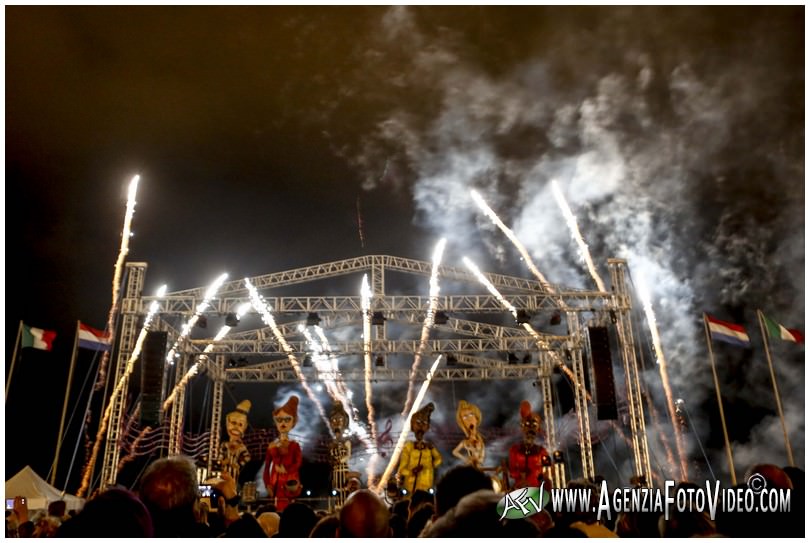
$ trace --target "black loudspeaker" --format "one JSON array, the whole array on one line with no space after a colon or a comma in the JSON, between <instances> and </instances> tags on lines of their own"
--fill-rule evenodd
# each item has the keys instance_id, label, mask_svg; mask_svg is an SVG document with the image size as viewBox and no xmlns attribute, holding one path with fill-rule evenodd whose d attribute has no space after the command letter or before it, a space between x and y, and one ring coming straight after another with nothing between
<instances>
[{"instance_id":1,"label":"black loudspeaker","mask_svg":"<svg viewBox=\"0 0 810 543\"><path fill-rule=\"evenodd\" d=\"M594 389L598 420L614 420L618 419L615 386L608 329L604 327L588 327L590 343L592 363L594 378Z\"/></svg>"},{"instance_id":2,"label":"black loudspeaker","mask_svg":"<svg viewBox=\"0 0 810 543\"><path fill-rule=\"evenodd\" d=\"M155 427L160 425L162 397L163 375L168 339L168 331L151 331L147 333L142 349L141 356L141 401L140 422L141 426L150 426Z\"/></svg>"}]
</instances>

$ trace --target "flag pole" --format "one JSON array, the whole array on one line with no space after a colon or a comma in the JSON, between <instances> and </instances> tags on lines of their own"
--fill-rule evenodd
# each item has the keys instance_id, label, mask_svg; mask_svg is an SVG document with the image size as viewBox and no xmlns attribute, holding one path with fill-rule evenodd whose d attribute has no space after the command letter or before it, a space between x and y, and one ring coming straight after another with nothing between
<instances>
[{"instance_id":1,"label":"flag pole","mask_svg":"<svg viewBox=\"0 0 810 543\"><path fill-rule=\"evenodd\" d=\"M17 359L18 351L20 345L23 327L23 322L21 319L19 322L18 332L15 343L11 364L7 378L7 381L5 391L5 402L7 403L9 392L10 383L15 364Z\"/></svg>"},{"instance_id":2,"label":"flag pole","mask_svg":"<svg viewBox=\"0 0 810 543\"><path fill-rule=\"evenodd\" d=\"M705 312L703 315L705 334L706 333L707 344L716 392L721 421L725 443L726 453L729 464L732 485L737 485L736 476L731 447L729 440L722 401L712 348L708 324Z\"/></svg>"},{"instance_id":3,"label":"flag pole","mask_svg":"<svg viewBox=\"0 0 810 543\"><path fill-rule=\"evenodd\" d=\"M768 336L765 329L764 320L762 312L758 308L757 313L765 347L766 356L769 368L776 400L777 409L780 419L788 457L789 465L795 466L793 454L789 439L782 408L781 398L776 379L769 346Z\"/></svg>"},{"instance_id":4,"label":"flag pole","mask_svg":"<svg viewBox=\"0 0 810 543\"><path fill-rule=\"evenodd\" d=\"M77 320L76 329L74 339L74 343L68 377L65 396L58 435L55 454L52 466L50 484L55 485L56 474L59 456L61 448L65 419L73 376L77 357L78 339L80 321Z\"/></svg>"}]
</instances>

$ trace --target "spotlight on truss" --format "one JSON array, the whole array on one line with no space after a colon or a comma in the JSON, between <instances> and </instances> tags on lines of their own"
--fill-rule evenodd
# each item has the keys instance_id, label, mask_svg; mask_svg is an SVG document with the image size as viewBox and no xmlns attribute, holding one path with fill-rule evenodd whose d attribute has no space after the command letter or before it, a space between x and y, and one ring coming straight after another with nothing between
<instances>
[{"instance_id":1,"label":"spotlight on truss","mask_svg":"<svg viewBox=\"0 0 810 543\"><path fill-rule=\"evenodd\" d=\"M235 327L239 325L240 320L239 316L235 313L227 313L225 319L225 325L231 327Z\"/></svg>"},{"instance_id":2,"label":"spotlight on truss","mask_svg":"<svg viewBox=\"0 0 810 543\"><path fill-rule=\"evenodd\" d=\"M307 314L306 322L306 326L319 326L321 321L321 319L317 313L315 312L311 312Z\"/></svg>"},{"instance_id":3,"label":"spotlight on truss","mask_svg":"<svg viewBox=\"0 0 810 543\"><path fill-rule=\"evenodd\" d=\"M385 324L386 319L382 313L383 312L374 312L372 315L371 319L371 323L372 325L381 326Z\"/></svg>"},{"instance_id":4,"label":"spotlight on truss","mask_svg":"<svg viewBox=\"0 0 810 543\"><path fill-rule=\"evenodd\" d=\"M516 319L517 324L521 325L530 323L531 317L527 311L522 309L517 310Z\"/></svg>"},{"instance_id":5,"label":"spotlight on truss","mask_svg":"<svg viewBox=\"0 0 810 543\"><path fill-rule=\"evenodd\" d=\"M443 325L447 323L449 318L446 312L442 311L437 311L434 316L434 324L439 325Z\"/></svg>"}]
</instances>

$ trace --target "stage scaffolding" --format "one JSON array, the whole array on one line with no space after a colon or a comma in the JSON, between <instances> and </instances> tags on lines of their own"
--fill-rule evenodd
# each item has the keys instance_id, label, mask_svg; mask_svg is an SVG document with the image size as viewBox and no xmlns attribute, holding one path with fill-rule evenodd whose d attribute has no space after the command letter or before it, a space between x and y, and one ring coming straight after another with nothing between
<instances>
[{"instance_id":1,"label":"stage scaffolding","mask_svg":"<svg viewBox=\"0 0 810 543\"><path fill-rule=\"evenodd\" d=\"M591 479L595 476L588 405L593 401L586 389L585 373L591 371L589 345L583 330L592 325L613 327L624 373L624 390L617 390L629 407L629 416L624 427L631 438L634 474L652 482L638 364L630 319L632 305L626 282L626 261L610 258L611 292L571 289L551 284L547 290L540 281L491 273L484 274L510 304L530 319L543 320L556 313L565 325L565 334L529 333L513 319L504 325L505 306L465 269L440 265L439 274L440 294L436 311L443 316L433 327L432 339L422 346L424 368L439 354L445 357L432 377L434 381L475 381L510 380L535 382L544 417L547 450L557 451L552 374L557 366L573 377L579 430L580 466L567 466L568 473ZM270 306L280 329L300 365L311 352L299 328L315 313L324 332L352 326L362 330L361 277L368 274L372 292L371 312L384 316L384 324L375 326L370 350L384 362L373 365L371 379L375 382L408 382L411 367L388 367L387 357L395 355L412 358L420 349L419 333L429 305L428 286L432 263L384 255L370 255L248 278ZM177 384L189 367L197 363L204 377L212 381L210 438L207 469L211 470L220 443L224 384L229 383L295 383L300 381L272 331L263 325L248 329L242 324L211 345L216 329L194 330L194 338L181 341L173 364L167 364L163 379ZM131 353L143 319L154 301L159 307L149 329L169 331L169 346L177 340L184 323L197 314L212 322L236 311L250 299L244 279L224 282L214 299L200 312L200 306L207 287L171 292L160 298L143 294L147 263L127 263L127 279L121 307L120 330L116 337L116 363L109 379L124 380L124 367ZM127 395L122 393L114 402L104 450L101 485L105 487L116 483ZM162 418L169 424L169 454L180 452L185 406L184 390L180 390ZM363 358L364 346L358 333L355 340L330 342L333 356ZM356 287L340 295L317 295L325 290L336 291L328 280L348 276L356 277ZM416 282L422 294L403 294L396 273L425 278ZM301 368L309 381L336 379L337 374L319 371L313 366ZM364 369L343 369L338 376L346 382L365 380ZM394 325L413 330L411 339L388 338L387 329ZM311 286L313 296L283 296L285 288L300 285ZM565 484L566 467L555 462L552 477L556 485ZM231 368L227 361L237 359L259 362ZM427 368L417 370L417 384L427 377ZM388 294L386 284L396 286L396 294ZM523 357L507 358L507 353L523 353Z\"/></svg>"}]
</instances>

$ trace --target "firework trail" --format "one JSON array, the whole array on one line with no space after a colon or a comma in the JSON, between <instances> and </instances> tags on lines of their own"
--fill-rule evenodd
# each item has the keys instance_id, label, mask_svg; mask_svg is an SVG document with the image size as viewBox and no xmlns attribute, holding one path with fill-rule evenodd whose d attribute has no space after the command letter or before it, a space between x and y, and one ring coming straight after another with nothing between
<instances>
[{"instance_id":1,"label":"firework trail","mask_svg":"<svg viewBox=\"0 0 810 543\"><path fill-rule=\"evenodd\" d=\"M367 485L371 486L376 467L378 457L377 444L377 430L374 407L372 401L372 394L371 379L372 371L371 348L371 316L370 312L371 300L371 290L368 281L367 274L364 274L361 286L361 303L363 314L363 334L364 356L364 376L365 398L368 415L368 420L374 446L370 462L367 467Z\"/></svg>"},{"instance_id":2,"label":"firework trail","mask_svg":"<svg viewBox=\"0 0 810 543\"><path fill-rule=\"evenodd\" d=\"M650 297L643 278L640 278L637 289L639 294L650 329L657 362L665 395L668 413L669 413L675 435L675 441L679 459L681 472L682 480L688 480L688 465L686 459L682 432L678 423L675 411L675 405L669 381L666 362L662 348L655 317L652 307Z\"/></svg>"},{"instance_id":3,"label":"firework trail","mask_svg":"<svg viewBox=\"0 0 810 543\"><path fill-rule=\"evenodd\" d=\"M130 182L129 186L125 216L120 249L114 270L114 275L112 285L112 303L108 317L107 328L109 335L110 344L112 345L115 338L115 316L118 310L120 286L123 264L129 249L129 239L131 236L131 224L136 203L135 199L140 176L136 174ZM96 384L94 390L97 391L103 388L106 378L106 369L109 361L111 349L104 352L99 364L100 368Z\"/></svg>"},{"instance_id":4,"label":"firework trail","mask_svg":"<svg viewBox=\"0 0 810 543\"><path fill-rule=\"evenodd\" d=\"M250 299L253 306L260 314L264 323L270 327L279 343L287 356L289 361L305 392L311 401L313 402L326 426L331 429L331 426L322 405L307 382L292 348L286 340L277 325L271 313L269 308L263 298L249 280L250 279L246 278L244 280L250 294Z\"/></svg>"},{"instance_id":5,"label":"firework trail","mask_svg":"<svg viewBox=\"0 0 810 543\"><path fill-rule=\"evenodd\" d=\"M215 297L218 290L228 277L228 273L223 273L210 285L205 294L203 300L197 308L194 315L183 325L180 336L176 340L166 356L166 361L170 364L174 364L174 359L177 348L182 340L188 336L204 311L206 311L210 305L211 300Z\"/></svg>"},{"instance_id":6,"label":"firework trail","mask_svg":"<svg viewBox=\"0 0 810 543\"><path fill-rule=\"evenodd\" d=\"M117 396L122 393L141 351L153 318L159 308L159 303L153 300L130 357L127 362L123 373L112 392L97 432L90 459L85 467L80 488L76 494L81 498L89 486L90 480L109 420ZM167 287L163 286L158 292L158 296L162 297L165 293Z\"/></svg>"},{"instance_id":7,"label":"firework trail","mask_svg":"<svg viewBox=\"0 0 810 543\"><path fill-rule=\"evenodd\" d=\"M586 264L588 269L600 292L606 292L605 286L595 267L587 245L584 240L579 229L576 219L556 181L552 179L551 184L552 191L556 201L567 223L572 235L580 250L580 253Z\"/></svg>"},{"instance_id":8,"label":"firework trail","mask_svg":"<svg viewBox=\"0 0 810 543\"><path fill-rule=\"evenodd\" d=\"M360 200L359 194L356 200L357 221L359 238L361 242L361 248L365 248L365 240L363 220L362 218Z\"/></svg>"},{"instance_id":9,"label":"firework trail","mask_svg":"<svg viewBox=\"0 0 810 543\"><path fill-rule=\"evenodd\" d=\"M406 400L403 407L402 416L404 417L408 411L412 400L416 374L421 362L422 356L428 342L430 331L433 325L439 292L438 275L438 271L447 239L443 238L437 243L433 254L431 274L429 284L429 305L423 325L419 344L410 373Z\"/></svg>"},{"instance_id":10,"label":"firework trail","mask_svg":"<svg viewBox=\"0 0 810 543\"><path fill-rule=\"evenodd\" d=\"M434 374L441 359L442 355L439 355L432 365L423 383L405 420L396 445L391 455L388 465L376 487L376 492L379 493L384 489L391 475L398 460L405 442L409 434L410 422L413 415L420 407Z\"/></svg>"},{"instance_id":11,"label":"firework trail","mask_svg":"<svg viewBox=\"0 0 810 543\"><path fill-rule=\"evenodd\" d=\"M303 333L311 347L315 352L313 359L320 378L321 374L335 375L335 379L325 379L324 383L329 394L333 399L340 402L347 414L354 413L354 406L339 372L337 357L332 354L330 345L322 328L318 324L314 326L318 340L313 336L303 324L299 329ZM368 448L372 448L370 437L365 428L361 425L350 415L349 420L349 430L358 435L359 440Z\"/></svg>"},{"instance_id":12,"label":"firework trail","mask_svg":"<svg viewBox=\"0 0 810 543\"><path fill-rule=\"evenodd\" d=\"M517 318L517 310L509 301L505 299L493 284L482 274L477 266L468 258L464 257L463 262L487 289L492 294L499 300L504 307L512 313L515 318ZM557 365L565 374L574 386L580 387L572 371L568 367L560 358L557 352L553 351L548 352ZM548 350L549 345L548 341L544 338L528 323L522 323L522 327L528 332L537 343L539 348L543 350ZM582 390L587 401L593 403L592 395L584 388ZM615 422L611 423L621 434L627 442L626 437Z\"/></svg>"},{"instance_id":13,"label":"firework trail","mask_svg":"<svg viewBox=\"0 0 810 543\"><path fill-rule=\"evenodd\" d=\"M205 348L202 355L199 358L189 369L183 377L175 386L164 402L162 409L165 413L172 404L176 396L199 371L199 367L203 359L207 359L207 354L213 351L216 343L224 338L233 327L225 325ZM241 318L247 311L250 307L250 303L245 303L240 306L237 311L237 318Z\"/></svg>"},{"instance_id":14,"label":"firework trail","mask_svg":"<svg viewBox=\"0 0 810 543\"><path fill-rule=\"evenodd\" d=\"M510 228L509 229L486 203L477 191L473 190L470 191L472 197L475 202L490 219L495 225L499 227L502 231L512 242L523 258L530 270L547 291L551 292L552 288L544 276L537 268L530 257L528 252L521 242L517 238Z\"/></svg>"},{"instance_id":15,"label":"firework trail","mask_svg":"<svg viewBox=\"0 0 810 543\"><path fill-rule=\"evenodd\" d=\"M152 431L151 426L146 426L138 435L132 443L128 454L119 461L117 468L117 472L120 472L123 467L128 463L132 461L137 455L137 449L145 436L147 434Z\"/></svg>"}]
</instances>

